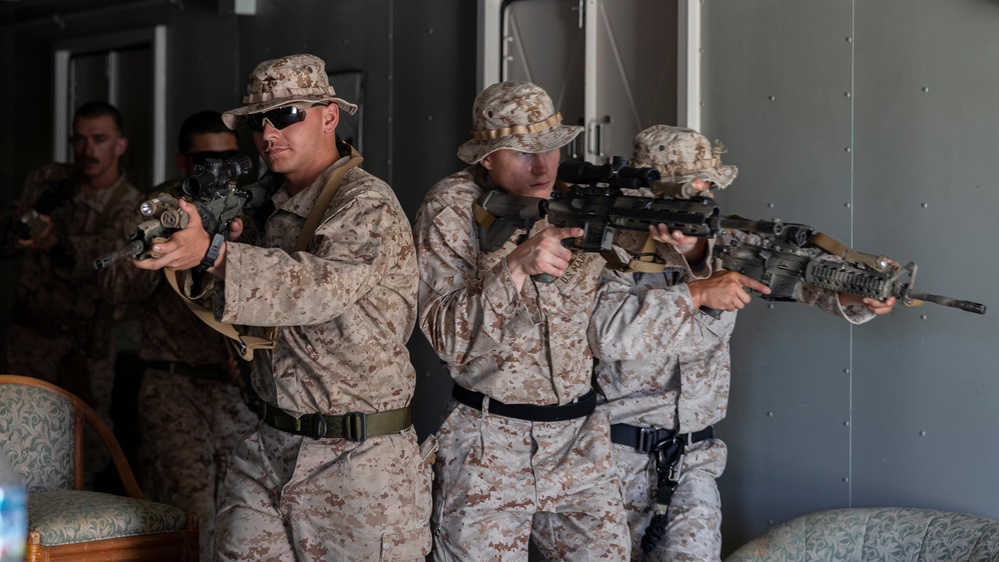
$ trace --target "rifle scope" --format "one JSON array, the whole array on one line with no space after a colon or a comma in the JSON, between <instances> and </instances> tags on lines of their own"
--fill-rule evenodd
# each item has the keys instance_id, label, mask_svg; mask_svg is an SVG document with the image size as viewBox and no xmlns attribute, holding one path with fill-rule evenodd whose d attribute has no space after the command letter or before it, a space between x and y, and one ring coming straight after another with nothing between
<instances>
[{"instance_id":1,"label":"rifle scope","mask_svg":"<svg viewBox=\"0 0 999 562\"><path fill-rule=\"evenodd\" d=\"M243 154L239 154L229 158L224 161L216 159L206 159L203 165L196 167L194 173L184 179L180 189L184 195L192 197L207 197L215 191L242 176L249 174L252 169L252 163L249 157Z\"/></svg>"},{"instance_id":2,"label":"rifle scope","mask_svg":"<svg viewBox=\"0 0 999 562\"><path fill-rule=\"evenodd\" d=\"M606 183L614 187L623 187L632 188L647 187L660 178L659 172L654 168L635 168L627 166L628 160L616 155L609 164L596 165L581 161L565 161L559 165L557 178L568 183L581 184L587 184Z\"/></svg>"}]
</instances>

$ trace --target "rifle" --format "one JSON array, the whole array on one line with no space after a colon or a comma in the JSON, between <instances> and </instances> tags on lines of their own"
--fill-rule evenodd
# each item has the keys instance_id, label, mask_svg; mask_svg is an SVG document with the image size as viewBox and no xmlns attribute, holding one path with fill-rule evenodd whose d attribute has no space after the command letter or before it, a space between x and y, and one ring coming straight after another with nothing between
<instances>
[{"instance_id":1,"label":"rifle","mask_svg":"<svg viewBox=\"0 0 999 562\"><path fill-rule=\"evenodd\" d=\"M722 268L743 274L768 286L771 290L771 294L758 296L769 301L796 301L802 285L812 285L835 292L851 294L883 301L892 296L905 306L919 306L923 301L984 315L987 308L982 304L914 290L917 268L913 261L902 267L886 258L859 254L874 259L833 261L810 255L803 249L807 247L817 247L811 234L811 227L795 225L802 230L808 241L803 245L775 236L761 235L759 244L733 238L730 244L716 244L712 255L720 261ZM819 248L831 256L824 248Z\"/></svg>"},{"instance_id":2,"label":"rifle","mask_svg":"<svg viewBox=\"0 0 999 562\"><path fill-rule=\"evenodd\" d=\"M623 157L614 157L610 163L599 166L577 161L562 162L558 170L558 180L570 184L565 192L553 192L551 199L510 195L498 190L486 191L476 204L493 218L488 226L480 225L480 246L483 251L493 251L502 246L518 228L529 229L539 218L546 218L554 227L580 227L585 232L581 237L563 240L564 245L571 249L592 252L611 251L615 230L647 231L650 225L666 224L671 231L678 230L687 236L710 237L725 229L785 235L782 221L751 220L736 216L721 216L717 203L710 197L696 196L686 199L623 195L622 188L637 189L661 183L659 172L653 168L630 168Z\"/></svg>"},{"instance_id":3,"label":"rifle","mask_svg":"<svg viewBox=\"0 0 999 562\"><path fill-rule=\"evenodd\" d=\"M735 215L721 216L717 203L710 197L695 195L688 198L625 196L621 189L649 188L656 193L691 193L683 185L663 182L655 168L630 168L623 157L614 157L610 163L598 166L578 161L563 162L558 168L558 179L571 185L564 193L554 192L551 199L510 195L498 190L487 191L477 200L480 246L483 251L494 251L503 245L518 228L530 229L538 219L545 218L555 227L580 227L585 233L580 237L562 241L570 249L592 252L610 252L616 229L647 231L650 225L663 224L688 236L712 237L725 229L755 234L763 241L758 246L734 238L730 246L716 244L713 251L724 269L738 272L768 285L772 293L761 297L772 301L794 301L799 287L807 284L834 291L883 300L893 295L905 306L915 306L925 301L980 314L985 314L985 305L914 290L917 266L913 263L900 267L886 258L870 256L844 247L846 255L841 263L809 256L805 247L815 247L832 256L841 253L825 249L817 236L837 244L807 225L773 220L752 220ZM532 277L541 282L552 282L553 276L543 274Z\"/></svg>"},{"instance_id":4,"label":"rifle","mask_svg":"<svg viewBox=\"0 0 999 562\"><path fill-rule=\"evenodd\" d=\"M5 231L2 237L4 241L0 253L0 257L11 257L16 253L18 240L27 240L37 237L49 226L38 217L44 215L50 216L72 199L75 185L68 179L62 179L51 184L44 190L36 201L33 207L16 219L12 216L5 221Z\"/></svg>"},{"instance_id":5,"label":"rifle","mask_svg":"<svg viewBox=\"0 0 999 562\"><path fill-rule=\"evenodd\" d=\"M217 233L226 234L230 223L245 209L249 210L264 204L283 182L283 177L279 174L268 172L256 182L243 188L236 187L236 179L250 173L253 166L248 156L240 154L224 160L207 159L204 164L196 167L193 174L184 179L175 196L170 194L161 194L142 203L139 211L149 219L139 224L136 231L127 239L126 244L115 251L95 259L93 265L96 270L104 269L116 261L125 258L140 260L160 257L150 250L154 243L164 241L173 233L187 226L189 217L179 206L177 196L194 202L204 228L210 235Z\"/></svg>"}]
</instances>

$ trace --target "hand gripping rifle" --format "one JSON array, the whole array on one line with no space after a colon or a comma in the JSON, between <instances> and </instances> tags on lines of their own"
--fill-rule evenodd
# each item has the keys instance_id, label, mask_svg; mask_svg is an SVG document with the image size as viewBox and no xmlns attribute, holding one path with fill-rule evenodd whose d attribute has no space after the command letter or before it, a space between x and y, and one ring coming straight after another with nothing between
<instances>
[{"instance_id":1,"label":"hand gripping rifle","mask_svg":"<svg viewBox=\"0 0 999 562\"><path fill-rule=\"evenodd\" d=\"M240 154L226 160L208 159L183 181L175 196L170 194L161 194L142 203L139 210L148 220L142 222L121 248L94 260L94 268L100 270L123 258L140 260L160 257L150 250L154 243L164 241L173 233L187 226L189 217L179 206L177 196L194 202L204 228L211 236L217 233L225 235L229 225L243 210L260 206L279 188L283 180L279 174L268 173L255 183L242 188L236 187L236 179L251 173L252 164L248 156Z\"/></svg>"},{"instance_id":2,"label":"hand gripping rifle","mask_svg":"<svg viewBox=\"0 0 999 562\"><path fill-rule=\"evenodd\" d=\"M987 308L982 304L914 290L917 267L912 261L903 267L882 256L861 253L846 247L806 225L785 224L785 232L795 232L793 237L759 233L759 243L750 242L751 236L741 240L733 237L729 245L716 244L712 253L724 269L741 273L768 286L771 290L770 295L759 295L766 301L796 301L802 285L811 285L839 293L846 293L882 301L894 296L904 306L919 306L925 301L984 315ZM807 247L819 248L827 254L839 256L843 260L832 260L803 251Z\"/></svg>"}]
</instances>

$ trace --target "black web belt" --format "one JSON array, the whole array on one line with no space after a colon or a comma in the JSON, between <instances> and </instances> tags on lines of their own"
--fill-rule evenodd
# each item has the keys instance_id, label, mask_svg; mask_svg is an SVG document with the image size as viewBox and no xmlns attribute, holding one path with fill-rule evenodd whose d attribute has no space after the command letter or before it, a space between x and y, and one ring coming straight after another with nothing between
<instances>
[{"instance_id":1,"label":"black web belt","mask_svg":"<svg viewBox=\"0 0 999 562\"><path fill-rule=\"evenodd\" d=\"M506 404L497 400L490 398L488 406L489 413L501 416L528 421L543 422L562 421L589 416L594 411L596 404L596 393L592 390L574 402L562 405ZM453 389L452 396L458 401L481 412L483 408L484 394L466 389L456 384Z\"/></svg>"},{"instance_id":2,"label":"black web belt","mask_svg":"<svg viewBox=\"0 0 999 562\"><path fill-rule=\"evenodd\" d=\"M652 454L658 444L676 437L690 445L713 438L713 426L709 426L696 432L678 435L672 430L636 426L628 424L612 424L611 429L611 442L631 447L644 454Z\"/></svg>"},{"instance_id":3,"label":"black web belt","mask_svg":"<svg viewBox=\"0 0 999 562\"><path fill-rule=\"evenodd\" d=\"M340 438L363 443L367 438L398 433L411 426L411 412L408 406L400 409L374 413L349 413L342 415L332 415L315 413L305 414L298 418L294 417L272 404L264 403L263 421L278 430L314 438Z\"/></svg>"}]
</instances>

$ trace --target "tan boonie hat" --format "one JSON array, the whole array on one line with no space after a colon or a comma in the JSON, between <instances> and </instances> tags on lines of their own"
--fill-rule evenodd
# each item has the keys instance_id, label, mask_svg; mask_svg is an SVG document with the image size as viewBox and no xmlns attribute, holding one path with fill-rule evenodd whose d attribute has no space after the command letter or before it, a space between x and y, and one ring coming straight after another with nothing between
<instances>
[{"instance_id":1,"label":"tan boonie hat","mask_svg":"<svg viewBox=\"0 0 999 562\"><path fill-rule=\"evenodd\" d=\"M634 167L654 167L661 173L662 179L675 181L700 178L715 184L720 188L724 188L731 184L739 170L734 166L721 164L720 155L725 150L716 142L714 149L704 136L693 130L686 128L662 125L655 125L638 133L634 140L634 154L630 165Z\"/></svg>"},{"instance_id":2,"label":"tan boonie hat","mask_svg":"<svg viewBox=\"0 0 999 562\"><path fill-rule=\"evenodd\" d=\"M555 111L552 100L543 89L529 82L508 81L494 84L484 90L476 97L473 107L473 123L472 140L466 142L459 147L457 154L460 159L469 164L474 164L493 152L502 149L509 149L529 153L541 153L564 146L573 140L581 131L581 127L563 125L561 115Z\"/></svg>"},{"instance_id":3,"label":"tan boonie hat","mask_svg":"<svg viewBox=\"0 0 999 562\"><path fill-rule=\"evenodd\" d=\"M316 56L308 54L298 54L261 62L250 74L246 94L243 99L244 106L225 112L222 116L224 122L231 129L235 129L240 118L248 114L268 111L281 106L299 102L332 102L351 115L356 112L357 106L335 96L335 91L329 83L324 61Z\"/></svg>"}]
</instances>

